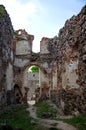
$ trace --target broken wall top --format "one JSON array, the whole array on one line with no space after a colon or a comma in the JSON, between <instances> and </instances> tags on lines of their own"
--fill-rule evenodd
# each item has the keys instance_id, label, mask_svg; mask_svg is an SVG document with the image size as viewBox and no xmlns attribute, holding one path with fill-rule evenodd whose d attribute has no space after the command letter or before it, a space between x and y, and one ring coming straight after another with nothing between
<instances>
[{"instance_id":1,"label":"broken wall top","mask_svg":"<svg viewBox=\"0 0 86 130\"><path fill-rule=\"evenodd\" d=\"M20 30L16 30L15 33L15 38L18 40L30 40L31 42L32 45L32 41L34 40L34 35L29 34L24 30L26 29L22 30L24 29L18 29Z\"/></svg>"}]
</instances>

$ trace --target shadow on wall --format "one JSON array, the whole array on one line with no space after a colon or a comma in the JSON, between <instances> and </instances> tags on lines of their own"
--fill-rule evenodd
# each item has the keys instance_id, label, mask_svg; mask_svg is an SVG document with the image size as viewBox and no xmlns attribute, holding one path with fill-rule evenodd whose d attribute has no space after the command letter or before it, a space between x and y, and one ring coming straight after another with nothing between
<instances>
[{"instance_id":1,"label":"shadow on wall","mask_svg":"<svg viewBox=\"0 0 86 130\"><path fill-rule=\"evenodd\" d=\"M15 102L17 104L21 104L22 102L23 97L19 86L17 85L19 84L15 84L14 86L14 90Z\"/></svg>"}]
</instances>

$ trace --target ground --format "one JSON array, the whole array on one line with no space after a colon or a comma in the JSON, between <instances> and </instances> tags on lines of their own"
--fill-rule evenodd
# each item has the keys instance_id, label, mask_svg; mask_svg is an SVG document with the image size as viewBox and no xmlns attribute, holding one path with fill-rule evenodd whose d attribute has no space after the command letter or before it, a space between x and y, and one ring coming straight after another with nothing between
<instances>
[{"instance_id":1,"label":"ground","mask_svg":"<svg viewBox=\"0 0 86 130\"><path fill-rule=\"evenodd\" d=\"M34 119L35 119L39 122L37 123L43 125L41 126L47 126L49 128L53 127L61 130L79 130L73 126L63 122L64 121L59 121L47 119L42 119L37 117L36 113L36 109L33 105L29 105L29 108L26 110L30 112L30 116ZM46 124L47 124L48 125L46 125Z\"/></svg>"}]
</instances>

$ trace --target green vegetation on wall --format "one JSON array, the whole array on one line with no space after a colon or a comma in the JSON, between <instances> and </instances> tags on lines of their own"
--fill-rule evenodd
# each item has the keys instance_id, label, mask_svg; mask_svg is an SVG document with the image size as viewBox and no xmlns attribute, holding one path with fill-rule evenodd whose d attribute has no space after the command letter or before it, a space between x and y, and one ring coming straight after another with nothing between
<instances>
[{"instance_id":1,"label":"green vegetation on wall","mask_svg":"<svg viewBox=\"0 0 86 130\"><path fill-rule=\"evenodd\" d=\"M5 9L3 5L0 5L0 17L4 17L4 15Z\"/></svg>"}]
</instances>

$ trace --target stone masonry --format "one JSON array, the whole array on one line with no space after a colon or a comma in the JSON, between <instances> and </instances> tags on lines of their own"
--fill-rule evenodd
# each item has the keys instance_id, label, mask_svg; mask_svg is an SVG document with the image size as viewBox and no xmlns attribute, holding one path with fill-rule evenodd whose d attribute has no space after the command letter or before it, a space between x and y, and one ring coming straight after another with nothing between
<instances>
[{"instance_id":1,"label":"stone masonry","mask_svg":"<svg viewBox=\"0 0 86 130\"><path fill-rule=\"evenodd\" d=\"M75 111L82 113L86 113L85 111L86 109L86 95L85 97L86 91L86 52L86 5L77 16L73 16L71 19L67 20L64 26L59 32L59 33L58 37L56 37L50 40L50 42L49 47L48 45L49 50L53 50L52 55L57 54L54 56L56 61L57 59L57 85L58 91L56 92L52 92L51 95L52 100L58 105L59 103L59 107L61 107L64 113L67 114L71 114ZM62 104L64 104L63 106L62 108ZM56 95L56 100L55 98Z\"/></svg>"},{"instance_id":2,"label":"stone masonry","mask_svg":"<svg viewBox=\"0 0 86 130\"><path fill-rule=\"evenodd\" d=\"M12 42L14 33L13 35L13 29L10 18L5 9L4 6L0 5L0 106L1 104L3 105L7 102L9 105L11 102L11 98L9 98L7 97L11 97L12 93L11 92L13 84L13 46Z\"/></svg>"},{"instance_id":3,"label":"stone masonry","mask_svg":"<svg viewBox=\"0 0 86 130\"><path fill-rule=\"evenodd\" d=\"M20 29L16 31L13 31L12 24L11 24L9 16L3 6L0 6L0 24L1 28L0 33L0 47L1 51L0 60L0 74L1 72L0 79L0 104L3 104L3 102L10 104L11 103L20 103L27 102L27 97L29 97L32 92L32 88L33 86L32 85L30 90L30 86L31 82L30 79L32 77L27 78L28 76L28 68L32 66L33 65L39 66L40 69L39 74L39 79L37 79L38 86L34 86L35 100L38 101L49 99L53 101L61 112L66 115L73 114L75 115L81 113L86 114L86 59L86 5L85 5L77 16L74 16L67 20L63 28L59 31L59 35L52 38L43 37L40 43L40 51L41 52L37 53L32 52L32 41L34 40L34 36L30 34L29 34L24 30Z\"/></svg>"}]
</instances>

